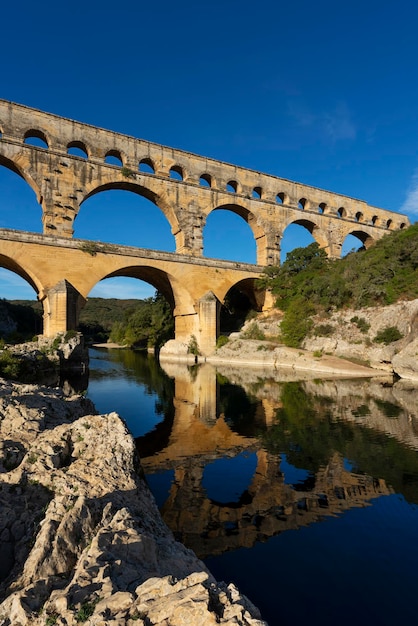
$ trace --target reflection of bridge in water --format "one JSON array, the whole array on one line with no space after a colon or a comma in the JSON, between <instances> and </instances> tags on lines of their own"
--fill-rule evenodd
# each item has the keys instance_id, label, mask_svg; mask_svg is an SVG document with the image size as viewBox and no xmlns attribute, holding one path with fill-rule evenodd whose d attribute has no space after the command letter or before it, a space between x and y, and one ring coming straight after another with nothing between
<instances>
[{"instance_id":1,"label":"reflection of bridge in water","mask_svg":"<svg viewBox=\"0 0 418 626\"><path fill-rule=\"evenodd\" d=\"M282 468L282 456L261 449L260 440L250 435L244 429L231 428L228 416L219 413L220 398L216 383L216 371L209 364L194 370L185 366L164 364L167 373L175 378L175 416L166 447L151 456L142 457L143 468L148 475L173 470L174 477L168 498L162 508L163 517L176 536L203 557L242 547L248 547L286 530L294 529L314 523L327 515L337 515L353 507L364 507L374 498L395 492L383 478L350 471L345 466L343 456L337 452L332 453L327 461L303 483L296 485L287 484ZM395 404L394 392L383 385L361 381L325 381L320 384L307 381L303 384L311 393L322 394L328 398L343 398L336 409L336 420L355 421L358 407L369 403L370 413L362 417L362 426L369 419L371 428L375 428L378 423L383 431L385 419L383 407ZM235 457L244 451L256 457L256 468L250 481L239 497L232 502L219 502L210 497L204 485L205 467L217 459ZM277 410L281 408L281 385L276 380L261 386L256 372L245 381L241 378L249 375L249 370L231 370L229 375L260 400L254 409L254 419L257 431L267 431L274 422ZM407 406L400 417L399 440L418 445L417 416L411 414ZM416 393L403 395L403 404L408 397L412 406L417 406ZM375 394L375 400L371 401L367 388ZM395 420L386 418L393 426Z\"/></svg>"}]
</instances>

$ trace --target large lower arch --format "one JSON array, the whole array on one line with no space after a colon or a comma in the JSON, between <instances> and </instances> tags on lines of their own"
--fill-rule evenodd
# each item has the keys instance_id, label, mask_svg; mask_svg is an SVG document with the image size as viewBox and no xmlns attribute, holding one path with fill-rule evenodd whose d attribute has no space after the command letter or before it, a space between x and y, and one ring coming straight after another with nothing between
<instances>
[{"instance_id":1,"label":"large lower arch","mask_svg":"<svg viewBox=\"0 0 418 626\"><path fill-rule=\"evenodd\" d=\"M29 283L34 290L38 297L42 290L42 285L40 281L33 272L33 271L28 268L24 268L22 264L10 257L4 254L0 254L0 267L8 270L18 275L24 280Z\"/></svg>"},{"instance_id":2,"label":"large lower arch","mask_svg":"<svg viewBox=\"0 0 418 626\"><path fill-rule=\"evenodd\" d=\"M218 331L217 335L222 334L228 334L231 332L240 330L246 319L250 311L262 312L265 302L266 292L257 288L255 279L243 279L230 287L224 295L220 302Z\"/></svg>"},{"instance_id":3,"label":"large lower arch","mask_svg":"<svg viewBox=\"0 0 418 626\"><path fill-rule=\"evenodd\" d=\"M215 211L222 210L230 211L243 219L247 223L251 230L256 244L256 256L257 258L256 263L259 265L266 265L267 249L268 246L266 233L264 229L260 224L254 214L247 208L238 204L229 203L217 206L207 214L206 219Z\"/></svg>"},{"instance_id":4,"label":"large lower arch","mask_svg":"<svg viewBox=\"0 0 418 626\"><path fill-rule=\"evenodd\" d=\"M121 267L110 272L104 272L100 275L97 275L90 281L83 286L84 292L82 295L86 298L94 286L99 282L107 278L120 277L124 277L135 278L146 282L150 284L163 294L170 306L172 310L175 321L175 336L178 341L189 341L191 335L199 336L199 322L196 308L196 304L182 281L167 272L155 267L143 265L130 265Z\"/></svg>"}]
</instances>

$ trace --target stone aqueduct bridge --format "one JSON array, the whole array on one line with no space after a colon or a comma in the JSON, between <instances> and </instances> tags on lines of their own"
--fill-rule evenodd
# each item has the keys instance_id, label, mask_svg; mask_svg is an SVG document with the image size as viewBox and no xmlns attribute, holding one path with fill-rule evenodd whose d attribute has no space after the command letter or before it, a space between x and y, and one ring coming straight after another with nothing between
<instances>
[{"instance_id":1,"label":"stone aqueduct bridge","mask_svg":"<svg viewBox=\"0 0 418 626\"><path fill-rule=\"evenodd\" d=\"M29 280L44 303L44 333L49 335L72 326L77 318L77 312L94 281L112 275L134 275L149 281L157 287L164 283L175 307L176 339L184 339L194 334L207 349L213 348L216 337L215 303L236 283L259 275L262 266L279 264L281 239L287 226L294 223L304 226L331 257L339 257L344 239L350 234L357 236L366 247L389 231L403 228L409 224L406 216L369 206L366 202L117 133L67 119L0 99L0 164L19 174L33 189L41 206L44 236L9 235L3 230L0 241L0 263ZM159 207L170 224L176 247L176 255L127 250L102 247L100 253L86 262L86 253L80 255L80 243L71 245L74 221L84 201L95 194L108 189L125 189L144 196ZM219 209L230 210L243 218L252 230L257 248L257 264L253 266L202 259L203 243L203 228L210 213ZM212 310L210 326L205 332L208 321L199 311L206 297ZM215 273L224 273L224 279L214 280ZM42 143L43 148L30 142L35 138ZM106 162L110 157L118 162L119 166ZM143 274L131 268L145 267ZM72 288L78 294L76 298L69 295Z\"/></svg>"}]
</instances>

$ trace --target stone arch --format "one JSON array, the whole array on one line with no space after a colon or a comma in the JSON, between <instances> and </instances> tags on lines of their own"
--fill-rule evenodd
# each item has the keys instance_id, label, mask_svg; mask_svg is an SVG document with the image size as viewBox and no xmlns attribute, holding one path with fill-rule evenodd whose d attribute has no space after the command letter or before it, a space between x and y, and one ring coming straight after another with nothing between
<instances>
[{"instance_id":1,"label":"stone arch","mask_svg":"<svg viewBox=\"0 0 418 626\"><path fill-rule=\"evenodd\" d=\"M183 181L184 181L185 177L185 173L184 168L179 165L174 164L176 165L171 166L169 172L169 177L174 180Z\"/></svg>"},{"instance_id":2,"label":"stone arch","mask_svg":"<svg viewBox=\"0 0 418 626\"><path fill-rule=\"evenodd\" d=\"M206 217L206 218L215 211L222 210L230 211L243 219L250 227L256 243L256 248L257 264L264 265L266 264L264 260L266 255L267 241L266 233L263 227L259 223L255 215L247 208L241 205L229 203L217 206L210 211Z\"/></svg>"},{"instance_id":3,"label":"stone arch","mask_svg":"<svg viewBox=\"0 0 418 626\"><path fill-rule=\"evenodd\" d=\"M300 218L288 222L283 232L284 232L286 228L292 224L295 224L304 227L310 234L319 245L322 248L326 250L327 254L329 254L329 242L325 232L322 229L315 221L309 218Z\"/></svg>"},{"instance_id":4,"label":"stone arch","mask_svg":"<svg viewBox=\"0 0 418 626\"><path fill-rule=\"evenodd\" d=\"M247 315L251 310L262 311L265 299L265 291L257 288L255 279L246 278L226 287L223 291L216 294L221 304L219 316L220 316L219 325L220 334L229 334L229 332L236 331L240 329L244 323Z\"/></svg>"},{"instance_id":5,"label":"stone arch","mask_svg":"<svg viewBox=\"0 0 418 626\"><path fill-rule=\"evenodd\" d=\"M257 199L262 199L263 195L263 191L262 187L258 186L257 186L253 188L252 193L252 198Z\"/></svg>"},{"instance_id":6,"label":"stone arch","mask_svg":"<svg viewBox=\"0 0 418 626\"><path fill-rule=\"evenodd\" d=\"M188 318L195 317L196 313L195 303L190 293L185 285L184 281L180 280L168 272L156 267L138 262L138 264L126 265L126 258L118 268L108 271L100 271L90 274L92 275L84 278L83 288L79 291L86 297L97 283L107 278L122 277L135 278L149 283L164 295L172 310L175 318L184 316ZM177 322L176 323L176 337L179 330Z\"/></svg>"},{"instance_id":7,"label":"stone arch","mask_svg":"<svg viewBox=\"0 0 418 626\"><path fill-rule=\"evenodd\" d=\"M28 268L24 268L21 264L16 261L10 256L6 254L0 254L0 267L8 270L18 275L30 285L38 295L43 293L43 287L41 282L32 270Z\"/></svg>"},{"instance_id":8,"label":"stone arch","mask_svg":"<svg viewBox=\"0 0 418 626\"><path fill-rule=\"evenodd\" d=\"M367 249L374 244L374 240L371 235L364 231L355 228L349 230L344 234L344 238L341 244L342 254L344 254L344 248L343 250L344 243L349 235L359 240L364 248Z\"/></svg>"},{"instance_id":9,"label":"stone arch","mask_svg":"<svg viewBox=\"0 0 418 626\"><path fill-rule=\"evenodd\" d=\"M109 165L113 165L117 167L122 167L124 163L121 151L116 149L111 149L106 152L104 159L105 164ZM107 161L107 159L114 159L115 161L116 162L111 161Z\"/></svg>"},{"instance_id":10,"label":"stone arch","mask_svg":"<svg viewBox=\"0 0 418 626\"><path fill-rule=\"evenodd\" d=\"M310 202L307 198L303 197L301 197L298 201L298 208L302 210L306 210L310 208Z\"/></svg>"},{"instance_id":11,"label":"stone arch","mask_svg":"<svg viewBox=\"0 0 418 626\"><path fill-rule=\"evenodd\" d=\"M207 173L202 173L199 178L199 182L200 186L205 187L209 187L210 189L213 185L213 179L211 175Z\"/></svg>"},{"instance_id":12,"label":"stone arch","mask_svg":"<svg viewBox=\"0 0 418 626\"><path fill-rule=\"evenodd\" d=\"M140 159L138 167L138 171L142 173L155 174L155 165L151 158L147 158Z\"/></svg>"},{"instance_id":13,"label":"stone arch","mask_svg":"<svg viewBox=\"0 0 418 626\"><path fill-rule=\"evenodd\" d=\"M38 203L41 204L42 202L42 197L39 186L28 172L28 167L23 168L12 160L0 154L0 165L5 167L16 174L24 180L31 188L34 192L36 196Z\"/></svg>"},{"instance_id":14,"label":"stone arch","mask_svg":"<svg viewBox=\"0 0 418 626\"><path fill-rule=\"evenodd\" d=\"M50 143L44 131L35 128L31 128L24 133L23 139L24 143L29 143L29 145L33 145L27 140L36 139L42 141L46 146L37 146L45 149L49 149Z\"/></svg>"},{"instance_id":15,"label":"stone arch","mask_svg":"<svg viewBox=\"0 0 418 626\"><path fill-rule=\"evenodd\" d=\"M276 195L276 202L279 204L288 204L289 202L289 195L284 192L278 192Z\"/></svg>"},{"instance_id":16,"label":"stone arch","mask_svg":"<svg viewBox=\"0 0 418 626\"><path fill-rule=\"evenodd\" d=\"M125 190L141 196L149 200L161 210L168 222L171 228L171 231L175 238L176 242L176 247L178 247L178 238L181 230L176 213L172 206L151 189L137 183L127 180L123 181L115 181L97 185L97 186L90 189L82 199L80 203L80 209L84 202L93 196L104 191L113 190Z\"/></svg>"},{"instance_id":17,"label":"stone arch","mask_svg":"<svg viewBox=\"0 0 418 626\"><path fill-rule=\"evenodd\" d=\"M225 187L227 192L232 193L239 193L240 191L240 187L239 183L235 180L232 179L227 182Z\"/></svg>"},{"instance_id":18,"label":"stone arch","mask_svg":"<svg viewBox=\"0 0 418 626\"><path fill-rule=\"evenodd\" d=\"M89 158L89 154L86 146L84 142L76 140L69 142L67 146L67 152L68 154L72 154L72 156L77 156L81 158L87 159ZM74 149L78 152L74 153L71 153L70 150Z\"/></svg>"}]
</instances>

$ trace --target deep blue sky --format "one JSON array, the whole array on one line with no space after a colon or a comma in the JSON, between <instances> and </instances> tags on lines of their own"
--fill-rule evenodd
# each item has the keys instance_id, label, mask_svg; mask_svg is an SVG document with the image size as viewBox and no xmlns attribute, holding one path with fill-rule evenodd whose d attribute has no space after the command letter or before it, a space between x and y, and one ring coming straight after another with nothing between
<instances>
[{"instance_id":1,"label":"deep blue sky","mask_svg":"<svg viewBox=\"0 0 418 626\"><path fill-rule=\"evenodd\" d=\"M2 5L0 97L70 118L366 200L371 205L407 213L413 223L418 212L418 35L418 5L410 1L353 0L349 3L301 0L295 3L260 0L256 3L219 0L207 4L162 1L155 3L93 1L65 3L24 1ZM75 236L173 250L172 236L158 210L123 192L105 192L84 203L75 224ZM34 195L17 176L0 167L0 226L41 231L40 214ZM247 226L234 216L217 212L205 230L205 255L255 261L254 246ZM0 297L35 297L33 292L11 274L0 272ZM117 288L109 283L95 290L96 295L131 295L133 283ZM131 227L122 229L111 216L116 205L119 213L129 216ZM304 244L305 238L294 232L287 245Z\"/></svg>"}]
</instances>

